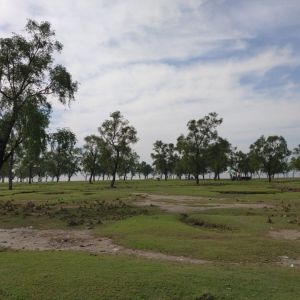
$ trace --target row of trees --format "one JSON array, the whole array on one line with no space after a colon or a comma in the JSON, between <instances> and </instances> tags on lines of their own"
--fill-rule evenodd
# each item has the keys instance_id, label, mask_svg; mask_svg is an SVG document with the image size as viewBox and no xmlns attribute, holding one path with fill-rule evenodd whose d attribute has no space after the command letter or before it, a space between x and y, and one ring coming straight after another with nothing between
<instances>
[{"instance_id":1,"label":"row of trees","mask_svg":"<svg viewBox=\"0 0 300 300\"><path fill-rule=\"evenodd\" d=\"M256 173L259 177L263 173L268 176L270 182L275 174L300 170L300 144L293 152L288 149L285 139L280 136L261 137L251 145L248 154L237 150L225 139L218 135L217 128L223 121L216 113L211 113L201 119L189 121L187 125L187 134L179 136L176 144L159 141L155 141L151 155L153 162L152 166L144 161L140 162L138 154L131 148L137 141L137 132L122 115L118 110L111 114L109 119L104 121L98 129L98 135L85 136L84 145L80 148L76 146L77 140L75 134L68 129L60 129L56 132L47 135L46 128L48 124L47 118L36 118L41 123L34 135L29 135L17 148L11 160L4 164L0 171L1 180L8 176L11 186L14 176L21 181L27 178L30 184L35 176L39 181L51 179L58 182L63 175L70 181L72 177L80 172L92 183L96 178L111 179L111 187L115 186L116 176L125 179L143 175L145 179L151 174L167 180L171 175L181 179L183 176L189 179L195 178L197 185L200 177L205 178L206 174L213 174L214 179L220 179L220 173L228 171L231 177L238 178L239 175L249 177Z\"/></svg>"},{"instance_id":2,"label":"row of trees","mask_svg":"<svg viewBox=\"0 0 300 300\"><path fill-rule=\"evenodd\" d=\"M118 110L110 115L110 119L104 121L98 129L99 135L90 135L84 138L84 146L80 148L76 146L77 140L75 134L70 130L65 128L61 129L54 133L47 135L45 131L45 127L40 126L41 131L36 134L34 139L30 137L20 144L9 161L3 165L0 171L0 175L3 182L5 177L9 177L10 187L14 176L23 182L28 177L28 182L32 183L34 177L37 177L38 181L46 180L47 181L49 177L53 180L59 181L62 176L66 176L70 182L72 177L80 172L89 178L89 182L95 181L96 177L111 178L111 187L114 187L117 175L125 180L130 175L132 179L135 175L147 177L153 172L152 166L143 161L139 163L139 156L130 146L137 142L136 131L122 115ZM49 124L45 121L44 125Z\"/></svg>"},{"instance_id":3,"label":"row of trees","mask_svg":"<svg viewBox=\"0 0 300 300\"><path fill-rule=\"evenodd\" d=\"M211 113L202 119L189 121L187 125L187 134L178 136L176 146L172 143L167 144L157 140L154 145L154 152L151 154L155 168L167 179L170 174L175 174L180 178L184 175L190 178L191 176L195 178L197 185L199 182L199 176L205 177L206 173L214 173L214 179L219 179L222 172L228 171L231 177L238 178L241 176L248 177L256 174L259 176L263 173L267 175L270 182L276 173L286 173L290 171L300 171L300 144L293 152L288 149L285 139L281 136L272 136L266 137L262 136L250 146L250 150L247 154L239 151L226 140L218 135L217 128L223 121L216 113ZM293 154L291 160L288 159Z\"/></svg>"},{"instance_id":4,"label":"row of trees","mask_svg":"<svg viewBox=\"0 0 300 300\"><path fill-rule=\"evenodd\" d=\"M30 184L35 176L41 180L50 177L58 182L63 175L69 178L82 171L92 182L98 176L110 176L112 188L118 175L126 179L128 175L133 176L142 174L147 178L151 173L167 179L171 176L194 178L199 184L199 176L203 177L208 173L214 173L214 178L219 179L221 173L229 169L230 175L245 174L243 175L266 173L270 181L275 174L300 169L300 146L294 150L292 158L284 138L280 136L261 137L251 145L249 153L244 153L233 148L228 141L218 135L217 128L223 121L216 113L211 113L203 118L189 121L187 125L187 134L179 136L175 144L155 141L152 154L153 167L145 162L139 163L139 156L131 147L138 141L136 129L117 111L111 114L111 118L103 122L96 135L90 135L85 138L83 147L78 148L75 134L68 129L61 129L54 133L47 133L51 112L51 104L48 99L55 98L63 104L67 104L74 99L78 85L64 66L54 63L54 58L62 49L62 44L55 39L55 33L48 22L37 22L29 20L26 26L24 35L15 34L7 38L0 38L0 177L9 177L9 187L12 188L13 177L21 179L27 178Z\"/></svg>"}]
</instances>

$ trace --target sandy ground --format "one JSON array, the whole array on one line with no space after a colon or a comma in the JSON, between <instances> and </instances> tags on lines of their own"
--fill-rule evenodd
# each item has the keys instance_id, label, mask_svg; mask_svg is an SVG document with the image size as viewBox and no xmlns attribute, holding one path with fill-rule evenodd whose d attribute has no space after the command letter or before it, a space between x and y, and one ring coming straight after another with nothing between
<instances>
[{"instance_id":1,"label":"sandy ground","mask_svg":"<svg viewBox=\"0 0 300 300\"><path fill-rule=\"evenodd\" d=\"M201 203L201 200L207 200L207 198L195 197L191 196L169 195L143 194L135 194L135 196L139 198L134 202L135 205L142 206L148 206L153 205L157 206L161 209L170 212L181 213L185 213L195 211L203 211L213 209L240 208L270 208L274 206L263 203L235 203L229 204L211 203L207 204ZM211 201L215 201L215 199Z\"/></svg>"},{"instance_id":2,"label":"sandy ground","mask_svg":"<svg viewBox=\"0 0 300 300\"><path fill-rule=\"evenodd\" d=\"M52 250L57 251L66 250L87 251L93 253L123 254L136 256L150 259L172 261L185 262L199 264L209 263L209 261L178 256L167 255L165 254L139 250L130 249L114 244L111 239L108 238L98 237L94 235L88 230L38 230L30 228L17 228L13 229L0 229L0 247L18 250L34 250L39 251Z\"/></svg>"},{"instance_id":3,"label":"sandy ground","mask_svg":"<svg viewBox=\"0 0 300 300\"><path fill-rule=\"evenodd\" d=\"M296 230L284 229L276 231L270 231L270 236L276 239L280 239L295 240L300 240L300 231Z\"/></svg>"}]
</instances>

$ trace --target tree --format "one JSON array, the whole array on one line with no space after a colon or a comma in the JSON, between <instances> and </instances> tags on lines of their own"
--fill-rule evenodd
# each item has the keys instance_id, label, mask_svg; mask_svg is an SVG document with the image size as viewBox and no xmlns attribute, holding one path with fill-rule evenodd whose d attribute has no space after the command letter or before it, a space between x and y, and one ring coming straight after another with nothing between
<instances>
[{"instance_id":1,"label":"tree","mask_svg":"<svg viewBox=\"0 0 300 300\"><path fill-rule=\"evenodd\" d=\"M37 22L29 20L25 28L26 35L13 34L12 37L0 39L0 169L19 145L24 141L24 132L15 132L14 141L11 140L12 133L21 117L24 117L27 113L27 109L29 104L39 109L46 108L51 106L46 97L51 95L57 98L61 103L65 104L74 98L74 94L77 90L77 82L72 81L71 75L67 71L65 67L61 65L54 65L53 61L56 54L62 50L62 44L55 40L55 33L48 22ZM9 150L7 147L10 142Z\"/></svg>"},{"instance_id":2,"label":"tree","mask_svg":"<svg viewBox=\"0 0 300 300\"><path fill-rule=\"evenodd\" d=\"M127 174L129 173L131 174L131 178L132 180L137 171L138 162L139 158L138 154L136 152L129 148L128 151L121 156L120 163L119 174L124 177L123 178L125 181L127 178Z\"/></svg>"},{"instance_id":3,"label":"tree","mask_svg":"<svg viewBox=\"0 0 300 300\"><path fill-rule=\"evenodd\" d=\"M120 162L121 157L129 151L130 146L138 141L137 136L137 132L134 127L129 125L129 121L125 119L119 111L114 111L110 116L111 119L104 121L98 129L101 137L104 142L106 149L111 153L112 171L112 180L110 186L113 188L115 184L116 175Z\"/></svg>"},{"instance_id":4,"label":"tree","mask_svg":"<svg viewBox=\"0 0 300 300\"><path fill-rule=\"evenodd\" d=\"M276 174L284 171L286 167L287 163L287 158L291 153L288 148L285 139L281 136L270 136L266 138L262 135L257 141L250 146L251 152L257 159L261 165L262 171L266 173L268 177L269 182L271 182L272 177Z\"/></svg>"},{"instance_id":5,"label":"tree","mask_svg":"<svg viewBox=\"0 0 300 300\"><path fill-rule=\"evenodd\" d=\"M74 149L69 149L71 150L68 154L68 155L65 167L65 171L68 178L68 181L71 181L71 178L75 175L80 171L81 171L80 164L81 159L82 155L81 150L80 148L72 148Z\"/></svg>"},{"instance_id":6,"label":"tree","mask_svg":"<svg viewBox=\"0 0 300 300\"><path fill-rule=\"evenodd\" d=\"M148 164L144 161L142 161L139 165L139 169L140 171L143 175L145 179L147 179L149 175L153 172L153 170L150 164Z\"/></svg>"},{"instance_id":7,"label":"tree","mask_svg":"<svg viewBox=\"0 0 300 300\"><path fill-rule=\"evenodd\" d=\"M154 143L153 149L154 153L150 153L153 160L153 164L158 172L159 172L164 175L166 181L168 179L168 175L174 170L176 158L175 151L175 147L173 143L166 144L159 140Z\"/></svg>"},{"instance_id":8,"label":"tree","mask_svg":"<svg viewBox=\"0 0 300 300\"><path fill-rule=\"evenodd\" d=\"M293 169L293 175L294 173L294 171L300 171L300 145L298 145L298 146L294 148L293 152L293 156L290 163L292 171Z\"/></svg>"},{"instance_id":9,"label":"tree","mask_svg":"<svg viewBox=\"0 0 300 300\"><path fill-rule=\"evenodd\" d=\"M6 182L5 181L5 178L8 178L9 168L8 162L6 161L3 165L1 169L0 170L0 178L2 183Z\"/></svg>"},{"instance_id":10,"label":"tree","mask_svg":"<svg viewBox=\"0 0 300 300\"><path fill-rule=\"evenodd\" d=\"M208 165L208 151L209 147L213 142L217 140L218 134L215 128L222 123L222 118L218 118L218 114L214 112L209 114L203 118L198 120L190 120L187 125L188 129L188 133L186 136L182 135L177 139L177 148L182 157L185 161L188 167L190 172L194 175L197 184L199 184L199 173L204 175L207 171Z\"/></svg>"},{"instance_id":11,"label":"tree","mask_svg":"<svg viewBox=\"0 0 300 300\"><path fill-rule=\"evenodd\" d=\"M216 142L211 145L208 150L209 160L209 164L210 168L214 173L214 179L220 179L220 173L226 171L228 165L229 159L230 148L230 144L227 140L220 137L216 140Z\"/></svg>"},{"instance_id":12,"label":"tree","mask_svg":"<svg viewBox=\"0 0 300 300\"><path fill-rule=\"evenodd\" d=\"M100 152L100 138L94 135L90 135L84 138L85 142L85 143L83 147L83 155L82 160L83 170L90 175L89 179L89 183L91 184L93 179L95 178L97 169L99 166Z\"/></svg>"},{"instance_id":13,"label":"tree","mask_svg":"<svg viewBox=\"0 0 300 300\"><path fill-rule=\"evenodd\" d=\"M34 175L34 169L39 160L41 154L46 151L47 139L46 128L48 127L49 123L50 108L49 107L41 109L35 106L28 102L28 112L25 113L26 121L22 122L23 128L18 130L20 132L22 129L24 132L24 137L23 142L21 148L22 148L23 156L21 163L23 168L28 168L28 174L29 184L33 183L31 182Z\"/></svg>"},{"instance_id":14,"label":"tree","mask_svg":"<svg viewBox=\"0 0 300 300\"><path fill-rule=\"evenodd\" d=\"M51 150L48 154L49 171L52 177L55 177L57 182L58 182L61 176L65 174L67 175L70 162L71 158L74 154L74 151L77 151L75 147L77 141L75 134L68 129L64 128L65 129L60 129L56 132L50 135L50 144Z\"/></svg>"}]
</instances>

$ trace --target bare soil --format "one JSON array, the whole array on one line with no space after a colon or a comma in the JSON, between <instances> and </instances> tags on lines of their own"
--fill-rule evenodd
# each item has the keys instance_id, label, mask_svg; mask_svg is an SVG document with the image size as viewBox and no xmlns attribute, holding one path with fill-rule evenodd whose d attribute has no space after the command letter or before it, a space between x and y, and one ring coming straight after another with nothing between
<instances>
[{"instance_id":1,"label":"bare soil","mask_svg":"<svg viewBox=\"0 0 300 300\"><path fill-rule=\"evenodd\" d=\"M154 205L165 211L179 213L185 213L193 211L203 211L213 209L239 208L270 208L274 206L263 203L232 203L228 204L222 203L210 203L208 204L200 202L208 198L188 196L172 195L143 194L134 194L139 198L135 201L135 205L142 206L149 206ZM222 200L220 199L215 199L211 201Z\"/></svg>"},{"instance_id":2,"label":"bare soil","mask_svg":"<svg viewBox=\"0 0 300 300\"><path fill-rule=\"evenodd\" d=\"M202 264L209 263L209 261L178 256L175 256L147 251L137 250L127 248L114 244L111 239L93 235L91 231L87 230L38 230L30 228L16 228L14 229L0 229L0 247L18 250L25 250L44 251L48 250L57 251L67 250L86 251L93 253L123 254L136 256L150 259L192 263L195 264Z\"/></svg>"},{"instance_id":3,"label":"bare soil","mask_svg":"<svg viewBox=\"0 0 300 300\"><path fill-rule=\"evenodd\" d=\"M96 236L89 230L40 230L29 228L16 228L14 229L0 229L0 248L7 248L17 250L44 251L62 251L66 250L77 251L84 251L92 253L104 253L114 255L129 255L148 259L187 263L198 264L205 264L214 263L211 261L180 256L169 255L161 253L127 248L116 244L109 238ZM286 256L282 256L277 263L282 266L300 268L300 259L292 259Z\"/></svg>"},{"instance_id":4,"label":"bare soil","mask_svg":"<svg viewBox=\"0 0 300 300\"><path fill-rule=\"evenodd\" d=\"M283 229L281 230L274 231L270 231L270 236L276 239L280 239L295 240L300 240L300 231L296 230L288 229Z\"/></svg>"}]
</instances>

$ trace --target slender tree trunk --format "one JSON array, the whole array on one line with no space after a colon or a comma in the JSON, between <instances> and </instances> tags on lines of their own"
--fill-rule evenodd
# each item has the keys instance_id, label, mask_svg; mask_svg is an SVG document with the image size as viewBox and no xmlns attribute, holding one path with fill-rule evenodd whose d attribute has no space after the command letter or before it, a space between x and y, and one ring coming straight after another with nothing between
<instances>
[{"instance_id":1,"label":"slender tree trunk","mask_svg":"<svg viewBox=\"0 0 300 300\"><path fill-rule=\"evenodd\" d=\"M89 183L92 184L93 173L91 172L89 179Z\"/></svg>"},{"instance_id":2,"label":"slender tree trunk","mask_svg":"<svg viewBox=\"0 0 300 300\"><path fill-rule=\"evenodd\" d=\"M12 190L13 184L13 172L14 156L14 152L12 152L12 153L9 160L9 190Z\"/></svg>"},{"instance_id":3,"label":"slender tree trunk","mask_svg":"<svg viewBox=\"0 0 300 300\"><path fill-rule=\"evenodd\" d=\"M116 162L115 160L114 168L112 174L112 180L110 186L112 188L114 187L116 178L117 168L118 170L119 157L119 153L117 150Z\"/></svg>"},{"instance_id":4,"label":"slender tree trunk","mask_svg":"<svg viewBox=\"0 0 300 300\"><path fill-rule=\"evenodd\" d=\"M116 174L114 171L112 175L112 180L110 186L112 189L114 187Z\"/></svg>"},{"instance_id":5,"label":"slender tree trunk","mask_svg":"<svg viewBox=\"0 0 300 300\"><path fill-rule=\"evenodd\" d=\"M197 186L199 183L199 175L197 174L195 176Z\"/></svg>"},{"instance_id":6,"label":"slender tree trunk","mask_svg":"<svg viewBox=\"0 0 300 300\"><path fill-rule=\"evenodd\" d=\"M58 184L60 177L59 176L56 176L56 181Z\"/></svg>"},{"instance_id":7,"label":"slender tree trunk","mask_svg":"<svg viewBox=\"0 0 300 300\"><path fill-rule=\"evenodd\" d=\"M29 168L29 184L32 184L32 166L30 163Z\"/></svg>"}]
</instances>

